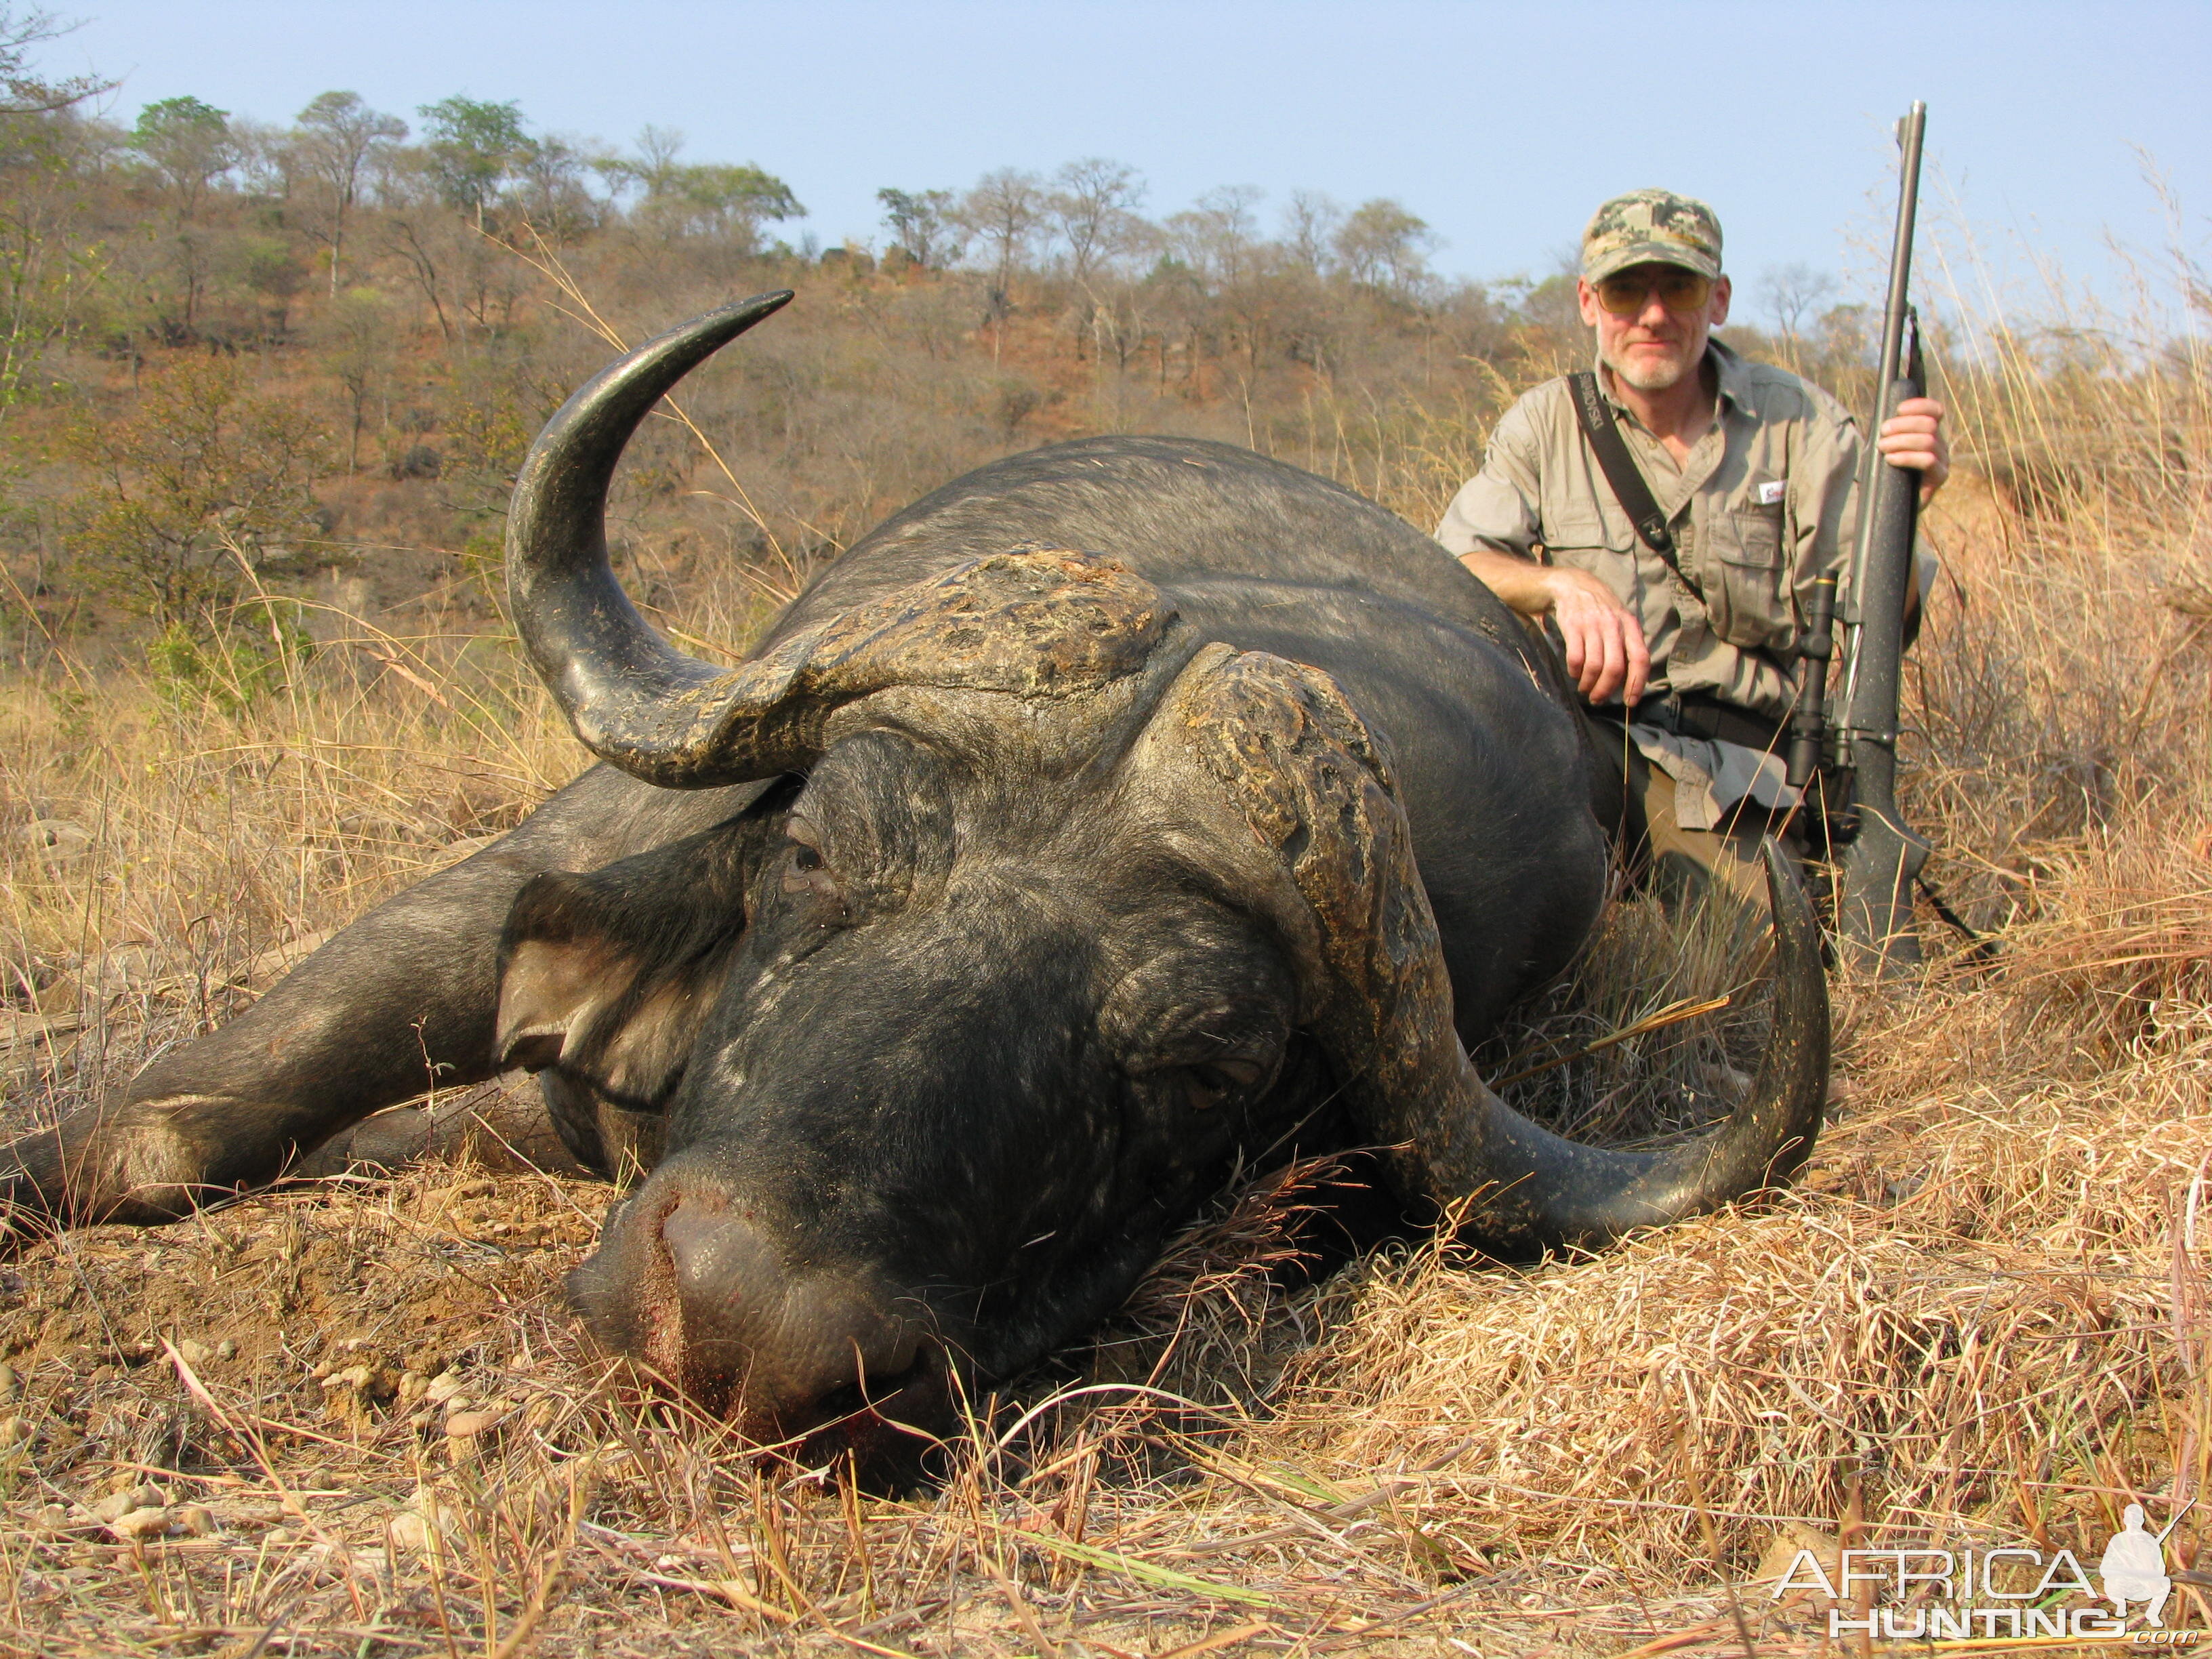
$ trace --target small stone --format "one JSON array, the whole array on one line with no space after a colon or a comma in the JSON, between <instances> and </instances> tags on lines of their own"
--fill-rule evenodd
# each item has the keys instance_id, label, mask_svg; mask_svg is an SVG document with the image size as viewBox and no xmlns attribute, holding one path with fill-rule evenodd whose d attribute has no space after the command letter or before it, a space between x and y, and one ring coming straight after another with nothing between
<instances>
[{"instance_id":1,"label":"small stone","mask_svg":"<svg viewBox=\"0 0 2212 1659\"><path fill-rule=\"evenodd\" d=\"M196 1369L206 1364L211 1357L211 1351L204 1344L189 1337L175 1341L173 1346L177 1355L189 1366Z\"/></svg>"},{"instance_id":2,"label":"small stone","mask_svg":"<svg viewBox=\"0 0 2212 1659\"><path fill-rule=\"evenodd\" d=\"M112 1523L126 1514L141 1506L134 1490L116 1492L86 1507L94 1519L104 1524Z\"/></svg>"},{"instance_id":3,"label":"small stone","mask_svg":"<svg viewBox=\"0 0 2212 1659\"><path fill-rule=\"evenodd\" d=\"M12 1401L19 1396L22 1390L19 1376L11 1365L0 1363L0 1402Z\"/></svg>"},{"instance_id":4,"label":"small stone","mask_svg":"<svg viewBox=\"0 0 2212 1659\"><path fill-rule=\"evenodd\" d=\"M460 1395L465 1386L464 1377L456 1370L449 1370L428 1382L425 1395L433 1405L441 1405Z\"/></svg>"},{"instance_id":5,"label":"small stone","mask_svg":"<svg viewBox=\"0 0 2212 1659\"><path fill-rule=\"evenodd\" d=\"M109 1522L109 1529L121 1538L141 1541L165 1535L168 1526L168 1516L166 1509L154 1505L131 1510Z\"/></svg>"},{"instance_id":6,"label":"small stone","mask_svg":"<svg viewBox=\"0 0 2212 1659\"><path fill-rule=\"evenodd\" d=\"M40 1506L34 1517L34 1523L40 1531L51 1536L65 1533L75 1524L70 1510L62 1504L49 1503Z\"/></svg>"},{"instance_id":7,"label":"small stone","mask_svg":"<svg viewBox=\"0 0 2212 1659\"><path fill-rule=\"evenodd\" d=\"M387 1530L394 1547L418 1551L427 1548L429 1540L430 1530L428 1524L421 1514L411 1511L403 1511L393 1517Z\"/></svg>"},{"instance_id":8,"label":"small stone","mask_svg":"<svg viewBox=\"0 0 2212 1659\"><path fill-rule=\"evenodd\" d=\"M9 1448L23 1443L33 1438L33 1430L20 1414L12 1414L0 1419L0 1449Z\"/></svg>"},{"instance_id":9,"label":"small stone","mask_svg":"<svg viewBox=\"0 0 2212 1659\"><path fill-rule=\"evenodd\" d=\"M216 1355L218 1359L228 1361L235 1358L238 1352L238 1345L233 1339L225 1338L216 1345Z\"/></svg>"},{"instance_id":10,"label":"small stone","mask_svg":"<svg viewBox=\"0 0 2212 1659\"><path fill-rule=\"evenodd\" d=\"M410 1370L403 1373L398 1386L398 1397L402 1405L410 1405L424 1396L429 1386L428 1380L419 1372Z\"/></svg>"},{"instance_id":11,"label":"small stone","mask_svg":"<svg viewBox=\"0 0 2212 1659\"><path fill-rule=\"evenodd\" d=\"M321 1387L326 1390L349 1389L358 1392L368 1391L375 1376L371 1365L362 1364L331 1372L321 1379Z\"/></svg>"},{"instance_id":12,"label":"small stone","mask_svg":"<svg viewBox=\"0 0 2212 1659\"><path fill-rule=\"evenodd\" d=\"M455 1412L446 1419L445 1431L448 1437L458 1440L474 1438L495 1426L500 1419L501 1413L487 1410Z\"/></svg>"},{"instance_id":13,"label":"small stone","mask_svg":"<svg viewBox=\"0 0 2212 1659\"><path fill-rule=\"evenodd\" d=\"M293 1528L286 1526L277 1526L270 1528L264 1536L264 1542L270 1547L282 1547L296 1542L298 1535Z\"/></svg>"},{"instance_id":14,"label":"small stone","mask_svg":"<svg viewBox=\"0 0 2212 1659\"><path fill-rule=\"evenodd\" d=\"M415 1413L408 1419L409 1427L417 1431L427 1431L437 1421L437 1413L434 1408L424 1408Z\"/></svg>"},{"instance_id":15,"label":"small stone","mask_svg":"<svg viewBox=\"0 0 2212 1659\"><path fill-rule=\"evenodd\" d=\"M175 1512L175 1521L187 1534L195 1537L210 1537L216 1534L218 1528L216 1517L212 1510L204 1504L187 1504L179 1507Z\"/></svg>"}]
</instances>

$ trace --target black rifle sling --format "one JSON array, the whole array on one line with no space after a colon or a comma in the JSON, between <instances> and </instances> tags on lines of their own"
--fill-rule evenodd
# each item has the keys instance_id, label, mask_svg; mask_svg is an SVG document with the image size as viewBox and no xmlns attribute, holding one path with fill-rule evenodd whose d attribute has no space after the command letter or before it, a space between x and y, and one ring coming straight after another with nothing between
<instances>
[{"instance_id":1,"label":"black rifle sling","mask_svg":"<svg viewBox=\"0 0 2212 1659\"><path fill-rule=\"evenodd\" d=\"M1582 371L1567 377L1581 428L1619 503L1628 514L1639 536L1694 592L1698 591L1681 569L1666 516L1660 509L1619 428L1611 407L1602 395L1595 372Z\"/></svg>"}]
</instances>

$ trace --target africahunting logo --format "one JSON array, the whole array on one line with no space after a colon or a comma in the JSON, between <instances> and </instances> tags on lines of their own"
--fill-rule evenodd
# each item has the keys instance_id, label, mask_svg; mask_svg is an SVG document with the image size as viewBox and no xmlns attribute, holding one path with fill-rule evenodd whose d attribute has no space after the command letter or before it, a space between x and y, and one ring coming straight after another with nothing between
<instances>
[{"instance_id":1,"label":"africahunting logo","mask_svg":"<svg viewBox=\"0 0 2212 1659\"><path fill-rule=\"evenodd\" d=\"M2193 1645L2205 1638L2203 1630L2166 1628L2164 1619L2176 1582L2165 1559L2164 1543L2182 1516L2155 1534L2147 1530L2144 1509L2132 1503L2124 1510L2123 1530L2112 1537L2098 1559L2096 1583L2070 1549L2049 1552L2028 1546L1958 1551L1929 1548L1844 1549L1826 1557L1810 1548L1799 1548L1771 1589L1772 1601L1809 1591L1828 1601L1827 1633L1832 1640L1851 1634L1881 1641L2122 1640L2135 1645ZM2212 1583L2191 1574L2186 1582Z\"/></svg>"}]
</instances>

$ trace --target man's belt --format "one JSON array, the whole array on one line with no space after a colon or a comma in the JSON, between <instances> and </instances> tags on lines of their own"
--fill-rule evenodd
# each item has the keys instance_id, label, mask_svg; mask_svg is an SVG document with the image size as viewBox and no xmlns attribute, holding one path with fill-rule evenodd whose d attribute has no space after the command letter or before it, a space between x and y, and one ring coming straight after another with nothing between
<instances>
[{"instance_id":1,"label":"man's belt","mask_svg":"<svg viewBox=\"0 0 2212 1659\"><path fill-rule=\"evenodd\" d=\"M1777 750L1783 723L1699 692L1647 697L1629 711L1618 705L1593 706L1589 711L1593 716L1613 721L1651 726L1673 733L1709 741L1723 741L1759 750Z\"/></svg>"}]
</instances>

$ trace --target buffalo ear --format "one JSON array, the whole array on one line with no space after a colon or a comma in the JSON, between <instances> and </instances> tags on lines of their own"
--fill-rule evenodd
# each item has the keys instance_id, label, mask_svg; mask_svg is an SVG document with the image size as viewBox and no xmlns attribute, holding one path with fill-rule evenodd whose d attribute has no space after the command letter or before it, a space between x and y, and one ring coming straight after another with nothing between
<instances>
[{"instance_id":1,"label":"buffalo ear","mask_svg":"<svg viewBox=\"0 0 2212 1659\"><path fill-rule=\"evenodd\" d=\"M512 906L501 940L496 1045L502 1066L558 1069L628 1111L658 1110L679 1079L745 921L745 881L768 826L750 815L588 873L546 872L526 884Z\"/></svg>"}]
</instances>

